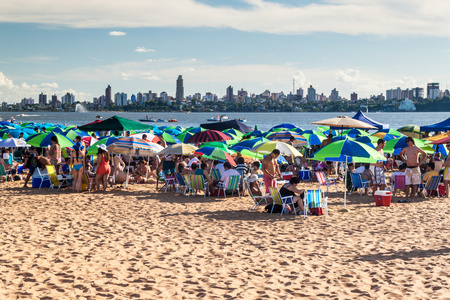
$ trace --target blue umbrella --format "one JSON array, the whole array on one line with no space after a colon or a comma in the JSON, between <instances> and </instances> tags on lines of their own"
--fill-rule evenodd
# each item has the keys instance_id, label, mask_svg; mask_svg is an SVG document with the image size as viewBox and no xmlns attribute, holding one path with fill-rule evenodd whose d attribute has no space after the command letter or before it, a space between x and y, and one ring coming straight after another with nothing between
<instances>
[{"instance_id":1,"label":"blue umbrella","mask_svg":"<svg viewBox=\"0 0 450 300\"><path fill-rule=\"evenodd\" d=\"M1 130L0 133L0 138L7 138L7 134L9 134L14 138L19 138L20 134L23 132L24 134L23 138L25 139L30 135L26 133L19 129L7 129L5 130ZM33 133L35 133L34 131Z\"/></svg>"},{"instance_id":2,"label":"blue umbrella","mask_svg":"<svg viewBox=\"0 0 450 300\"><path fill-rule=\"evenodd\" d=\"M272 131L274 129L278 128L282 128L291 129L298 128L298 127L292 124L286 123L281 124L277 125L273 127L268 131Z\"/></svg>"},{"instance_id":3,"label":"blue umbrella","mask_svg":"<svg viewBox=\"0 0 450 300\"><path fill-rule=\"evenodd\" d=\"M244 140L234 145L232 148L233 150L236 147L241 147L247 149L253 148L256 144L264 142L268 142L270 140L261 137L259 138L255 138Z\"/></svg>"}]
</instances>

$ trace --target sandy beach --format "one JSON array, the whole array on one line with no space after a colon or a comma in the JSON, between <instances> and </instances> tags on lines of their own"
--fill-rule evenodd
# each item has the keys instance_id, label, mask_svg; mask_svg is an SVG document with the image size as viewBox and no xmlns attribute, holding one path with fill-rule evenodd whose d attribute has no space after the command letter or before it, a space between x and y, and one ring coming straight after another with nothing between
<instances>
[{"instance_id":1,"label":"sandy beach","mask_svg":"<svg viewBox=\"0 0 450 300\"><path fill-rule=\"evenodd\" d=\"M343 182L339 187L340 194L329 193L329 217L313 216L306 219L292 215L271 215L259 210L249 213L251 197L203 198L203 195L189 198L173 193L159 193L153 185L131 185L128 190L111 190L105 193L88 193L76 194L63 190L58 193L44 189L22 188L23 182L7 182L0 184L1 243L0 248L0 299L222 299L226 298L249 299L279 298L368 299L450 299L449 286L450 261L449 234L450 216L449 199L417 199L413 204L394 203L389 207L376 207L372 196L349 195L348 213L343 211ZM302 184L300 188L315 188L316 184Z\"/></svg>"}]
</instances>

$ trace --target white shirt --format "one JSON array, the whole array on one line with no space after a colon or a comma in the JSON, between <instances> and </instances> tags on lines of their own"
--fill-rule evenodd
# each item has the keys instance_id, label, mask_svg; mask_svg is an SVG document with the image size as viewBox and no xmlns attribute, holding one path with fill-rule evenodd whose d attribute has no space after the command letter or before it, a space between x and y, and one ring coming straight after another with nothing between
<instances>
[{"instance_id":1,"label":"white shirt","mask_svg":"<svg viewBox=\"0 0 450 300\"><path fill-rule=\"evenodd\" d=\"M218 164L213 168L218 169L219 169L221 174L223 175L225 171L223 164L224 163L220 163Z\"/></svg>"},{"instance_id":2,"label":"white shirt","mask_svg":"<svg viewBox=\"0 0 450 300\"><path fill-rule=\"evenodd\" d=\"M200 162L197 157L195 157L191 159L187 165L188 168L190 168L192 164L192 163L196 163L198 164Z\"/></svg>"},{"instance_id":3,"label":"white shirt","mask_svg":"<svg viewBox=\"0 0 450 300\"><path fill-rule=\"evenodd\" d=\"M362 174L364 172L365 168L365 166L361 166L357 168L354 170L354 173L357 173Z\"/></svg>"},{"instance_id":4,"label":"white shirt","mask_svg":"<svg viewBox=\"0 0 450 300\"><path fill-rule=\"evenodd\" d=\"M232 176L236 175L240 176L240 175L236 170L232 169L227 169L229 170L225 170L223 173L221 172L222 175L221 180L226 188L227 186L228 188L229 177Z\"/></svg>"}]
</instances>

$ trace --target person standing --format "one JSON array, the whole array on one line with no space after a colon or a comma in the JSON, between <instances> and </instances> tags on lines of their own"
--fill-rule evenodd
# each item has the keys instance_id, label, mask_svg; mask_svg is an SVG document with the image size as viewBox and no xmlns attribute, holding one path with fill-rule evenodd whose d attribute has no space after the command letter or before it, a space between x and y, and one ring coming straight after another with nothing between
<instances>
[{"instance_id":1,"label":"person standing","mask_svg":"<svg viewBox=\"0 0 450 300\"><path fill-rule=\"evenodd\" d=\"M266 193L269 193L269 187L276 187L276 179L277 175L279 175L281 179L281 174L277 160L280 154L280 150L276 149L274 149L269 155L265 156L262 162L262 168L264 184L265 184Z\"/></svg>"},{"instance_id":2,"label":"person standing","mask_svg":"<svg viewBox=\"0 0 450 300\"><path fill-rule=\"evenodd\" d=\"M83 178L85 161L85 155L83 149L84 148L80 142L77 142L73 147L74 151L72 152L71 157L73 172L73 178L74 178L72 187L73 191L77 192L81 192L82 178Z\"/></svg>"},{"instance_id":3,"label":"person standing","mask_svg":"<svg viewBox=\"0 0 450 300\"><path fill-rule=\"evenodd\" d=\"M450 173L450 155L448 155L445 160L445 161L443 165L444 169L444 175L443 177L446 194L447 199L449 196L449 191ZM450 150L450 142L446 144L446 147L449 152Z\"/></svg>"},{"instance_id":4,"label":"person standing","mask_svg":"<svg viewBox=\"0 0 450 300\"><path fill-rule=\"evenodd\" d=\"M61 158L61 147L56 136L52 136L50 140L51 142L51 146L49 152L49 158L51 163L55 168L56 174L58 175L60 174Z\"/></svg>"},{"instance_id":5,"label":"person standing","mask_svg":"<svg viewBox=\"0 0 450 300\"><path fill-rule=\"evenodd\" d=\"M370 164L372 173L373 175L373 193L378 190L378 187L380 187L380 190L385 190L386 186L386 181L384 169L384 163L383 161L379 161L376 163L372 163ZM383 139L379 139L377 142L377 146L375 149L377 152L384 156L384 152L383 150L387 142Z\"/></svg>"},{"instance_id":6,"label":"person standing","mask_svg":"<svg viewBox=\"0 0 450 300\"><path fill-rule=\"evenodd\" d=\"M110 167L109 163L110 157L109 155L105 144L101 144L103 145L98 146L97 165L96 177L95 179L97 187L97 190L100 190L100 184L102 183L103 187L103 191L106 191L107 187L107 182L108 176L110 172Z\"/></svg>"},{"instance_id":7,"label":"person standing","mask_svg":"<svg viewBox=\"0 0 450 300\"><path fill-rule=\"evenodd\" d=\"M407 137L406 142L408 146L399 153L399 157L406 163L405 180L405 192L407 200L410 196L410 187L412 184L412 191L411 196L415 196L417 191L417 187L421 182L421 175L419 166L424 162L427 157L426 153L415 145L414 139L411 137ZM444 185L445 183L445 176L444 178Z\"/></svg>"}]
</instances>

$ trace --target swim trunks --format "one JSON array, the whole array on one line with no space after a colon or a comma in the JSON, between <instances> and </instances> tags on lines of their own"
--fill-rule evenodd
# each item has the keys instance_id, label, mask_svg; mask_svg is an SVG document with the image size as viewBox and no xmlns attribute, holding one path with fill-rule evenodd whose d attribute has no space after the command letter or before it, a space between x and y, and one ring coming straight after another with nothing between
<instances>
[{"instance_id":1,"label":"swim trunks","mask_svg":"<svg viewBox=\"0 0 450 300\"><path fill-rule=\"evenodd\" d=\"M421 183L421 175L419 167L413 167L415 168L407 167L405 171L405 184L408 185L417 185Z\"/></svg>"}]
</instances>

